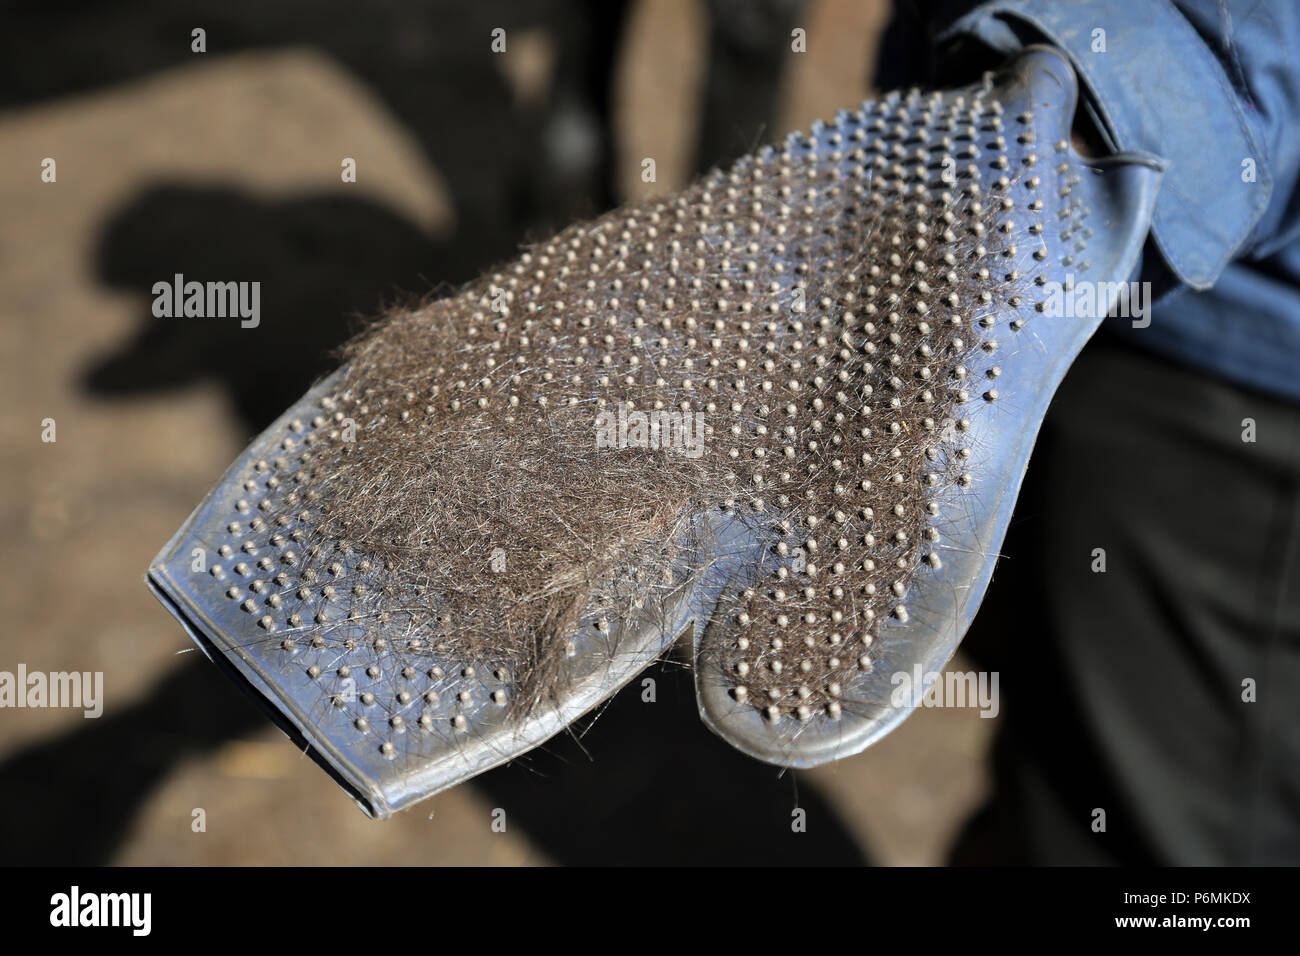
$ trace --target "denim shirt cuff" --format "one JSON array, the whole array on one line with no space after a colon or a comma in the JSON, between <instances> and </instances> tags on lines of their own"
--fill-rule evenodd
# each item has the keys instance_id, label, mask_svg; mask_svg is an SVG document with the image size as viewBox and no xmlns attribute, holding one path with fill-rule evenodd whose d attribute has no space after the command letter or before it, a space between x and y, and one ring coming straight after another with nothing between
<instances>
[{"instance_id":1,"label":"denim shirt cuff","mask_svg":"<svg viewBox=\"0 0 1300 956\"><path fill-rule=\"evenodd\" d=\"M1088 95L1089 106L1101 132L1115 150L1142 150L1160 155L1169 163L1154 212L1152 232L1159 251L1179 280L1196 290L1211 287L1227 263L1236 256L1268 206L1273 186L1266 156L1249 127L1243 107L1220 61L1170 0L1092 0L1085 4L1063 4L1049 0L991 0L957 20L938 38L942 42L971 35L998 52L1012 53L1030 42L1050 41L1071 60ZM1026 27L1039 35L1027 39Z\"/></svg>"}]
</instances>

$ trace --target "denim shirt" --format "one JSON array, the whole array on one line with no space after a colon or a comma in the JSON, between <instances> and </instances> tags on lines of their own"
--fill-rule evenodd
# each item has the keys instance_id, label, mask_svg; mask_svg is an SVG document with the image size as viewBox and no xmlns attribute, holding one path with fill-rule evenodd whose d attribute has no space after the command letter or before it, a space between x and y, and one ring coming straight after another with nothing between
<instances>
[{"instance_id":1,"label":"denim shirt","mask_svg":"<svg viewBox=\"0 0 1300 956\"><path fill-rule=\"evenodd\" d=\"M1109 325L1135 343L1239 384L1300 402L1300 79L1300 0L989 0L979 3L948 0L926 9L942 28L929 38L938 63L945 62L945 51L976 44L1006 55L1032 42L1049 42L1070 57L1082 81L1084 109L1108 148L1147 150L1169 161L1157 202L1140 278L1152 282L1156 299L1146 328L1135 328L1132 319L1110 318Z\"/></svg>"}]
</instances>

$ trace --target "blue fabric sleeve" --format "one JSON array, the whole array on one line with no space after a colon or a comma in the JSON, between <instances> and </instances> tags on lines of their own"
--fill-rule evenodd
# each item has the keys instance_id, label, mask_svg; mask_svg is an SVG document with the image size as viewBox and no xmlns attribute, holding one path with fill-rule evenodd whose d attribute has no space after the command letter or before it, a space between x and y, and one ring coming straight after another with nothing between
<instances>
[{"instance_id":1,"label":"blue fabric sleeve","mask_svg":"<svg viewBox=\"0 0 1300 956\"><path fill-rule=\"evenodd\" d=\"M1131 337L1140 343L1243 384L1300 399L1300 0L987 0L952 20L939 36L940 44L971 36L1000 53L1011 53L1032 42L1047 42L1060 48L1073 62L1084 86L1088 114L1111 149L1141 149L1160 155L1169 162L1152 224L1152 239L1163 266L1185 293L1158 302L1152 329Z\"/></svg>"},{"instance_id":2,"label":"blue fabric sleeve","mask_svg":"<svg viewBox=\"0 0 1300 956\"><path fill-rule=\"evenodd\" d=\"M1296 130L1300 101L1292 59L1300 56L1300 2L1234 4L1208 0L1088 0L1065 3L1054 0L992 0L963 17L947 31L973 34L995 49L1010 52L1024 45L1024 27L1032 28L1069 55L1088 91L1102 132L1116 149L1143 149L1170 160L1153 225L1156 242L1177 277L1195 290L1211 286L1226 264L1274 229L1264 222L1280 175L1283 197L1292 195L1300 162L1300 142ZM1232 16L1232 6L1250 10L1249 15ZM1276 226L1280 208L1269 217Z\"/></svg>"}]
</instances>

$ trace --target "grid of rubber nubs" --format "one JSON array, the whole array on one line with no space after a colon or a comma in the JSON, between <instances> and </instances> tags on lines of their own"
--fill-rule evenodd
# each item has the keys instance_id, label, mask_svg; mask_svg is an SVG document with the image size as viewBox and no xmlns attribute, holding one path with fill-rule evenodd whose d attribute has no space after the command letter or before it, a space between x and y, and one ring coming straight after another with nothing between
<instances>
[{"instance_id":1,"label":"grid of rubber nubs","mask_svg":"<svg viewBox=\"0 0 1300 956\"><path fill-rule=\"evenodd\" d=\"M1018 308L1025 286L1013 184L1032 194L1041 184L1008 168L1003 111L996 100L970 101L914 95L884 99L857 119L842 116L834 128L813 131L818 141L806 154L811 162L832 157L840 143L864 142L848 175L874 180L866 197L872 226L854 238L861 250L856 261L839 251L834 278L822 289L821 316L838 325L840 348L817 357L822 379L840 383L832 398L823 393L805 406L789 402L777 412L784 435L799 436L814 455L779 449L805 468L781 473L782 488L776 567L742 592L707 652L730 684L732 699L758 707L770 721L838 718L852 703L852 681L874 667L871 649L885 616L908 621L907 595L915 573L939 568L940 493L971 484L971 450L965 442L972 401L995 402L1000 368L992 363L998 315ZM1041 203L1022 202L1030 233L1040 232ZM1031 116L1018 119L1025 137Z\"/></svg>"},{"instance_id":2,"label":"grid of rubber nubs","mask_svg":"<svg viewBox=\"0 0 1300 956\"><path fill-rule=\"evenodd\" d=\"M701 665L716 668L736 701L750 704L772 721L836 718L853 705L845 689L873 666L872 645L885 618L905 621L914 577L939 568L940 496L971 483L970 418L999 397L998 351L1026 325L1020 307L1043 283L1048 216L1063 220L1057 261L1067 269L1086 253L1086 212L1070 194L1076 176L1062 143L1036 154L1031 114L1008 116L991 94L893 94L747 158L669 199L633 206L566 230L452 297L392 316L353 344L343 376L310 417L289 424L276 457L251 465L211 582L255 620L287 668L296 668L319 688L319 711L392 756L454 741L481 720L501 724L564 696L565 658L612 652L612 620L642 608L683 579L682 556L707 552L707 542L683 540L691 517L714 511L745 521L770 543L768 558L712 616L714 639ZM597 445L595 420L617 409L700 415L702 452Z\"/></svg>"},{"instance_id":3,"label":"grid of rubber nubs","mask_svg":"<svg viewBox=\"0 0 1300 956\"><path fill-rule=\"evenodd\" d=\"M312 718L318 725L345 724L389 757L397 756L404 737L422 733L445 739L468 729L470 717L487 706L505 707L514 678L507 662L456 662L440 656L436 632L410 627L412 614L394 602L383 564L357 551L347 541L319 542L309 533L318 496L298 488L304 460L336 424L336 402L326 397L314 420L290 423L276 458L251 463L240 497L234 501L216 563L208 569L214 583L258 625L268 657L278 663L286 679L305 677L317 693Z\"/></svg>"}]
</instances>

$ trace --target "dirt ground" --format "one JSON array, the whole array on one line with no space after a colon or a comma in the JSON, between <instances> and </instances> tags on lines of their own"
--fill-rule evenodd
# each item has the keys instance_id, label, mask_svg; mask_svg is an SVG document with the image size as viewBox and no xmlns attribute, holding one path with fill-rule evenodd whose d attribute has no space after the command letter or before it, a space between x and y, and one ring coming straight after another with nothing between
<instances>
[{"instance_id":1,"label":"dirt ground","mask_svg":"<svg viewBox=\"0 0 1300 956\"><path fill-rule=\"evenodd\" d=\"M358 315L372 314L403 291L420 293L470 277L566 210L547 209L528 167L537 126L529 119L565 49L538 19L497 3L466 15L447 4L376 4L363 16L331 3L245 20L222 5L145 3L133 15L88 12L70 23L26 13L10 26L0 98L0 333L3 460L0 669L103 671L106 707L98 720L65 710L0 710L0 862L152 864L941 863L960 825L985 795L992 724L972 710L922 710L868 753L812 772L785 773L742 757L711 736L695 716L688 672L674 661L660 666L657 704L626 692L584 730L383 823L372 822L198 653L140 580L151 559L253 434L308 385ZM613 80L616 179L626 196L670 190L689 175L705 65L706 18L692 0L644 0L631 11ZM819 0L802 11L808 52L784 57L773 128L784 133L863 97L885 11L882 2ZM264 281L261 328L152 319L148 286L176 272ZM476 54L494 24L507 28L508 52L492 60ZM190 52L190 29L207 24L207 53ZM340 182L341 157L357 158L358 182ZM808 810L807 833L791 834L792 808ZM641 158L657 158L657 182L641 183ZM492 809L507 810L507 832L492 832ZM56 159L57 181L41 181L44 158ZM45 418L56 420L56 442L40 440ZM206 830L192 830L195 809L204 810Z\"/></svg>"}]
</instances>

